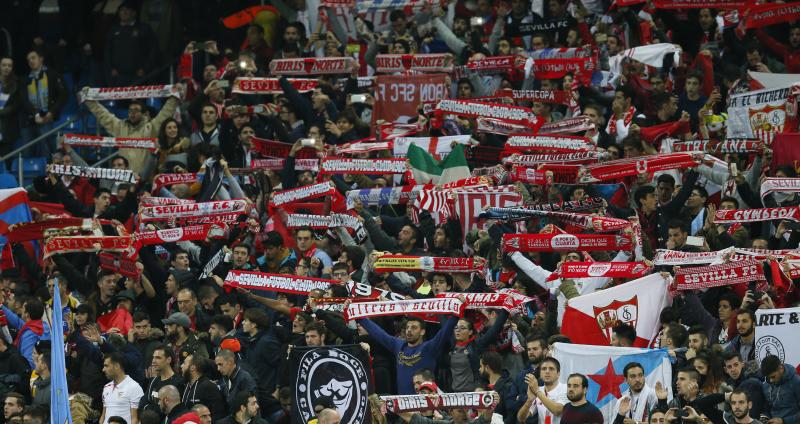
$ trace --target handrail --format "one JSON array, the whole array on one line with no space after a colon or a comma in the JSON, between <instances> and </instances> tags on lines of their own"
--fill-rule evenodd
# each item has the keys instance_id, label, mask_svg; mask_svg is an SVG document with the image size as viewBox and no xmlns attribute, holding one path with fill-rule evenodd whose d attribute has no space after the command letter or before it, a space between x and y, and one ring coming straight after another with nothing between
<instances>
[{"instance_id":1,"label":"handrail","mask_svg":"<svg viewBox=\"0 0 800 424\"><path fill-rule=\"evenodd\" d=\"M24 145L1 157L0 156L0 161L5 161L13 156L15 156L25 150L42 141L66 126L71 124L82 118L81 117L81 114L79 113L71 118L32 140Z\"/></svg>"},{"instance_id":2,"label":"handrail","mask_svg":"<svg viewBox=\"0 0 800 424\"><path fill-rule=\"evenodd\" d=\"M119 155L119 153L115 152L101 159L95 163L90 165L90 167L96 167L107 162L113 158Z\"/></svg>"}]
</instances>

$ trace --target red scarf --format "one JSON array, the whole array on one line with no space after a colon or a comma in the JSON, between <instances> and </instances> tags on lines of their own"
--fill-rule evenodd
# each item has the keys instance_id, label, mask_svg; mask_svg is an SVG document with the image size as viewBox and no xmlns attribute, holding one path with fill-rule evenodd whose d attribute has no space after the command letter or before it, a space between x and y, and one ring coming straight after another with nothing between
<instances>
[{"instance_id":1,"label":"red scarf","mask_svg":"<svg viewBox=\"0 0 800 424\"><path fill-rule=\"evenodd\" d=\"M619 118L617 117L616 113L613 113L609 120L607 127L607 132L610 136L615 137L617 132L617 127L616 122ZM629 127L636 112L635 107L631 106L628 111L624 114L623 119L625 127Z\"/></svg>"},{"instance_id":2,"label":"red scarf","mask_svg":"<svg viewBox=\"0 0 800 424\"><path fill-rule=\"evenodd\" d=\"M456 341L456 346L462 348L467 346L471 343L476 339L476 336L472 336L467 340L462 342Z\"/></svg>"},{"instance_id":3,"label":"red scarf","mask_svg":"<svg viewBox=\"0 0 800 424\"><path fill-rule=\"evenodd\" d=\"M29 320L21 327L14 342L15 347L20 348L21 344L22 336L25 334L26 330L30 330L35 334L40 337L42 336L44 329L42 320Z\"/></svg>"}]
</instances>

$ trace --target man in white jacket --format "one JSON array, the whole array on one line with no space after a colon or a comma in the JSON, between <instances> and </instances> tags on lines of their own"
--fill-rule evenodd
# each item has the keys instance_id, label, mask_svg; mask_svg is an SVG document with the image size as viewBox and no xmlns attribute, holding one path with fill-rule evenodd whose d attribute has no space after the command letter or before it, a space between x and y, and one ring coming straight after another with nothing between
<instances>
[{"instance_id":1,"label":"man in white jacket","mask_svg":"<svg viewBox=\"0 0 800 424\"><path fill-rule=\"evenodd\" d=\"M649 413L651 409L657 405L658 399L654 389L646 385L644 368L639 362L631 362L626 365L622 371L628 385L628 389L621 398L616 401L614 412L623 418L631 418L637 422L642 422Z\"/></svg>"}]
</instances>

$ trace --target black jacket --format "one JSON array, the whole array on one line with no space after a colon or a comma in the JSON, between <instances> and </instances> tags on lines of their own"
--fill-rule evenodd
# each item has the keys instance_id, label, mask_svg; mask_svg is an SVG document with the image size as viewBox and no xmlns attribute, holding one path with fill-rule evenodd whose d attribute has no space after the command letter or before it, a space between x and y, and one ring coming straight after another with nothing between
<instances>
[{"instance_id":1,"label":"black jacket","mask_svg":"<svg viewBox=\"0 0 800 424\"><path fill-rule=\"evenodd\" d=\"M68 99L68 92L61 76L52 70L45 68L37 75L34 82L34 77L29 74L25 81L25 85L20 88L20 95L24 101L25 107L27 114L27 121L30 125L34 125L34 115L42 112L41 108L36 107L30 102L28 94L28 87L38 86L38 83L45 75L47 79L47 111L52 114L55 121L59 116Z\"/></svg>"},{"instance_id":2,"label":"black jacket","mask_svg":"<svg viewBox=\"0 0 800 424\"><path fill-rule=\"evenodd\" d=\"M239 338L243 345L243 365L248 369L256 380L258 388L258 398L263 409L267 410L268 405L263 403L269 400L276 387L278 375L278 370L281 360L281 344L276 337L266 331L262 330L252 337L245 337ZM270 404L269 408L277 407L281 406Z\"/></svg>"},{"instance_id":3,"label":"black jacket","mask_svg":"<svg viewBox=\"0 0 800 424\"><path fill-rule=\"evenodd\" d=\"M224 397L218 386L206 376L201 376L198 380L193 383L188 383L182 395L182 403L186 408L190 408L198 404L202 404L208 407L212 414L212 418L214 422L220 420L227 414L228 406Z\"/></svg>"},{"instance_id":4,"label":"black jacket","mask_svg":"<svg viewBox=\"0 0 800 424\"><path fill-rule=\"evenodd\" d=\"M2 84L0 91L0 96L8 96L4 106L0 111L0 136L2 136L2 140L0 140L0 146L7 147L6 151L0 153L4 154L10 150L19 135L19 115L24 107L24 100L22 86L16 76L11 75L8 84Z\"/></svg>"},{"instance_id":5,"label":"black jacket","mask_svg":"<svg viewBox=\"0 0 800 424\"><path fill-rule=\"evenodd\" d=\"M221 381L228 406L234 403L235 398L238 393L243 391L248 392L257 392L258 387L254 378L249 372L237 366L231 377L223 377Z\"/></svg>"}]
</instances>

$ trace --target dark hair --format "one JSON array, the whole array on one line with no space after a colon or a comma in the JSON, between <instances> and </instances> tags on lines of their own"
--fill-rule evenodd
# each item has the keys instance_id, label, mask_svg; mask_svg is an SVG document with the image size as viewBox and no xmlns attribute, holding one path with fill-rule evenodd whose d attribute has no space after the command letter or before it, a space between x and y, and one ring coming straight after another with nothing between
<instances>
[{"instance_id":1,"label":"dark hair","mask_svg":"<svg viewBox=\"0 0 800 424\"><path fill-rule=\"evenodd\" d=\"M112 165L115 160L119 159L123 160L123 162L126 168L129 166L129 162L127 158L121 155L115 155L110 161L111 164L112 162Z\"/></svg>"},{"instance_id":2,"label":"dark hair","mask_svg":"<svg viewBox=\"0 0 800 424\"><path fill-rule=\"evenodd\" d=\"M414 316L410 316L412 317L407 317L404 323L403 327L406 327L409 323L413 322L417 322L424 330L425 328L425 322L421 318Z\"/></svg>"},{"instance_id":3,"label":"dark hair","mask_svg":"<svg viewBox=\"0 0 800 424\"><path fill-rule=\"evenodd\" d=\"M421 233L420 229L417 226L409 224L404 225L408 227L412 230L413 235L414 236L412 236L415 241L414 246L417 247L421 246L421 245L424 240Z\"/></svg>"},{"instance_id":4,"label":"dark hair","mask_svg":"<svg viewBox=\"0 0 800 424\"><path fill-rule=\"evenodd\" d=\"M210 359L200 356L192 355L191 365L195 367L195 368L199 374L205 376L211 374L215 369L214 364Z\"/></svg>"},{"instance_id":5,"label":"dark hair","mask_svg":"<svg viewBox=\"0 0 800 424\"><path fill-rule=\"evenodd\" d=\"M227 304L232 306L232 307L236 306L241 304L240 303L236 295L232 294L226 294L228 295L223 295L219 296L215 302L216 306L221 306Z\"/></svg>"},{"instance_id":6,"label":"dark hair","mask_svg":"<svg viewBox=\"0 0 800 424\"><path fill-rule=\"evenodd\" d=\"M133 313L133 318L132 318L134 323L145 321L145 320L150 321L151 319L148 313L147 313L143 311L137 311Z\"/></svg>"},{"instance_id":7,"label":"dark hair","mask_svg":"<svg viewBox=\"0 0 800 424\"><path fill-rule=\"evenodd\" d=\"M727 300L734 311L739 308L741 304L741 300L737 294L732 291L721 294L718 301Z\"/></svg>"},{"instance_id":8,"label":"dark hair","mask_svg":"<svg viewBox=\"0 0 800 424\"><path fill-rule=\"evenodd\" d=\"M737 316L740 315L748 315L755 325L757 321L756 315L754 310L749 308L747 309L739 309Z\"/></svg>"},{"instance_id":9,"label":"dark hair","mask_svg":"<svg viewBox=\"0 0 800 424\"><path fill-rule=\"evenodd\" d=\"M650 194L655 194L655 187L647 185L645 186L641 186L636 189L634 193L634 200L638 208L642 208L642 202L645 197Z\"/></svg>"},{"instance_id":10,"label":"dark hair","mask_svg":"<svg viewBox=\"0 0 800 424\"><path fill-rule=\"evenodd\" d=\"M666 93L660 93L653 97L653 102L656 111L660 111L664 105L672 102L672 94L664 92Z\"/></svg>"},{"instance_id":11,"label":"dark hair","mask_svg":"<svg viewBox=\"0 0 800 424\"><path fill-rule=\"evenodd\" d=\"M248 320L257 326L258 330L266 330L269 328L270 322L269 318L266 313L262 310L258 308L248 308L244 313L243 318Z\"/></svg>"},{"instance_id":12,"label":"dark hair","mask_svg":"<svg viewBox=\"0 0 800 424\"><path fill-rule=\"evenodd\" d=\"M428 279L432 282L434 277L439 276L444 277L446 281L446 284L452 288L453 286L453 279L451 275L443 272L434 272L428 275Z\"/></svg>"},{"instance_id":13,"label":"dark hair","mask_svg":"<svg viewBox=\"0 0 800 424\"><path fill-rule=\"evenodd\" d=\"M458 86L460 86L462 84L467 84L474 92L474 87L470 79L468 78L462 78L458 80L457 85Z\"/></svg>"},{"instance_id":14,"label":"dark hair","mask_svg":"<svg viewBox=\"0 0 800 424\"><path fill-rule=\"evenodd\" d=\"M700 186L696 186L692 188L694 189L692 190L697 190L701 197L705 198L707 200L709 196L707 191L704 187Z\"/></svg>"},{"instance_id":15,"label":"dark hair","mask_svg":"<svg viewBox=\"0 0 800 424\"><path fill-rule=\"evenodd\" d=\"M700 378L700 376L698 372L695 368L691 367L684 367L677 372L682 372L689 375L689 378L695 381L699 382Z\"/></svg>"},{"instance_id":16,"label":"dark hair","mask_svg":"<svg viewBox=\"0 0 800 424\"><path fill-rule=\"evenodd\" d=\"M304 329L304 332L315 331L321 336L325 336L327 329L323 323L318 321L314 321L312 320L311 322L307 323Z\"/></svg>"},{"instance_id":17,"label":"dark hair","mask_svg":"<svg viewBox=\"0 0 800 424\"><path fill-rule=\"evenodd\" d=\"M44 306L42 302L37 298L29 298L25 303L24 309L32 320L41 320L44 313Z\"/></svg>"},{"instance_id":18,"label":"dark hair","mask_svg":"<svg viewBox=\"0 0 800 424\"><path fill-rule=\"evenodd\" d=\"M628 324L622 323L613 328L612 332L617 335L617 338L624 339L628 341L632 344L636 341L636 332L635 328Z\"/></svg>"},{"instance_id":19,"label":"dark hair","mask_svg":"<svg viewBox=\"0 0 800 424\"><path fill-rule=\"evenodd\" d=\"M672 341L674 347L682 347L686 345L688 337L688 333L686 329L680 324L676 323L671 323L667 325L666 334Z\"/></svg>"},{"instance_id":20,"label":"dark hair","mask_svg":"<svg viewBox=\"0 0 800 424\"><path fill-rule=\"evenodd\" d=\"M745 396L745 401L748 402L750 401L750 398L747 392L739 387L731 392L728 398L730 402L730 398L734 395L741 395Z\"/></svg>"},{"instance_id":21,"label":"dark hair","mask_svg":"<svg viewBox=\"0 0 800 424\"><path fill-rule=\"evenodd\" d=\"M48 422L49 413L49 409L44 405L30 405L25 407L23 411L23 415L29 415L34 420L39 420L44 423Z\"/></svg>"},{"instance_id":22,"label":"dark hair","mask_svg":"<svg viewBox=\"0 0 800 424\"><path fill-rule=\"evenodd\" d=\"M556 358L549 356L543 359L540 366L547 362L549 362L553 364L558 372L560 373L561 368L560 363Z\"/></svg>"},{"instance_id":23,"label":"dark hair","mask_svg":"<svg viewBox=\"0 0 800 424\"><path fill-rule=\"evenodd\" d=\"M742 357L740 353L737 351L725 351L727 352L723 352L722 358L724 363L725 362L726 362L735 358L736 358L740 361L742 361Z\"/></svg>"},{"instance_id":24,"label":"dark hair","mask_svg":"<svg viewBox=\"0 0 800 424\"><path fill-rule=\"evenodd\" d=\"M556 343L572 343L571 339L568 337L562 334L555 334L550 336L547 340L548 341L548 345L552 345Z\"/></svg>"},{"instance_id":25,"label":"dark hair","mask_svg":"<svg viewBox=\"0 0 800 424\"><path fill-rule=\"evenodd\" d=\"M684 220L678 219L671 219L668 223L668 229L679 229L683 232L685 233L689 233L690 231L690 227L688 223Z\"/></svg>"},{"instance_id":26,"label":"dark hair","mask_svg":"<svg viewBox=\"0 0 800 424\"><path fill-rule=\"evenodd\" d=\"M226 315L222 314L217 314L219 315L214 315L211 319L210 325L215 325L222 328L226 333L230 332L233 328L233 322L231 318Z\"/></svg>"},{"instance_id":27,"label":"dark hair","mask_svg":"<svg viewBox=\"0 0 800 424\"><path fill-rule=\"evenodd\" d=\"M492 351L487 351L482 354L480 358L484 365L484 366L490 368L494 373L501 374L503 371L503 361L502 357L499 353Z\"/></svg>"},{"instance_id":28,"label":"dark hair","mask_svg":"<svg viewBox=\"0 0 800 424\"><path fill-rule=\"evenodd\" d=\"M668 174L662 174L656 179L656 184L665 183L672 185L674 188L675 184L675 179L672 175Z\"/></svg>"},{"instance_id":29,"label":"dark hair","mask_svg":"<svg viewBox=\"0 0 800 424\"><path fill-rule=\"evenodd\" d=\"M332 284L329 288L333 297L343 298L348 297L349 297L350 293L344 285L336 284Z\"/></svg>"},{"instance_id":30,"label":"dark hair","mask_svg":"<svg viewBox=\"0 0 800 424\"><path fill-rule=\"evenodd\" d=\"M644 373L644 367L638 362L629 362L623 369L623 376L627 377L628 371L634 368L640 368Z\"/></svg>"},{"instance_id":31,"label":"dark hair","mask_svg":"<svg viewBox=\"0 0 800 424\"><path fill-rule=\"evenodd\" d=\"M740 206L738 199L735 198L730 196L725 196L721 198L720 203L720 204L724 202L730 202L734 204L735 208L735 209L739 209L739 204Z\"/></svg>"},{"instance_id":32,"label":"dark hair","mask_svg":"<svg viewBox=\"0 0 800 424\"><path fill-rule=\"evenodd\" d=\"M25 405L25 397L21 393L15 392L8 392L5 397L6 400L11 399L16 399L16 403L18 407L24 407Z\"/></svg>"},{"instance_id":33,"label":"dark hair","mask_svg":"<svg viewBox=\"0 0 800 424\"><path fill-rule=\"evenodd\" d=\"M284 242L283 238L279 232L275 231L268 231L264 236L262 241L262 245L266 247L283 247Z\"/></svg>"},{"instance_id":34,"label":"dark hair","mask_svg":"<svg viewBox=\"0 0 800 424\"><path fill-rule=\"evenodd\" d=\"M165 357L169 358L170 362L175 358L175 354L174 349L170 346L166 344L160 344L156 346L155 346L152 351L160 350L164 352Z\"/></svg>"},{"instance_id":35,"label":"dark hair","mask_svg":"<svg viewBox=\"0 0 800 424\"><path fill-rule=\"evenodd\" d=\"M584 389L588 388L588 380L586 376L582 374L578 373L573 373L569 375L567 380L571 379L572 378L579 378L581 381L581 385Z\"/></svg>"},{"instance_id":36,"label":"dark hair","mask_svg":"<svg viewBox=\"0 0 800 424\"><path fill-rule=\"evenodd\" d=\"M786 176L788 178L796 178L798 174L796 170L791 166L787 165L780 165L782 166L778 166L775 170L776 174L779 171L783 172Z\"/></svg>"},{"instance_id":37,"label":"dark hair","mask_svg":"<svg viewBox=\"0 0 800 424\"><path fill-rule=\"evenodd\" d=\"M435 381L435 376L433 372L429 369L425 368L421 368L413 373L412 377L418 375L422 376L423 380L432 382Z\"/></svg>"},{"instance_id":38,"label":"dark hair","mask_svg":"<svg viewBox=\"0 0 800 424\"><path fill-rule=\"evenodd\" d=\"M331 272L333 273L334 271L341 270L349 271L351 267L347 264L343 262L336 262L331 268Z\"/></svg>"},{"instance_id":39,"label":"dark hair","mask_svg":"<svg viewBox=\"0 0 800 424\"><path fill-rule=\"evenodd\" d=\"M114 351L116 352L112 352L105 355L105 359L107 359L113 363L117 364L122 368L124 369L125 362L124 357L122 353L118 351Z\"/></svg>"},{"instance_id":40,"label":"dark hair","mask_svg":"<svg viewBox=\"0 0 800 424\"><path fill-rule=\"evenodd\" d=\"M97 199L98 198L103 194L106 193L110 195L111 195L111 191L109 189L105 188L97 188L93 196L93 198Z\"/></svg>"},{"instance_id":41,"label":"dark hair","mask_svg":"<svg viewBox=\"0 0 800 424\"><path fill-rule=\"evenodd\" d=\"M688 333L690 335L695 334L699 334L705 337L706 338L708 338L705 328L701 325L694 325L689 328Z\"/></svg>"},{"instance_id":42,"label":"dark hair","mask_svg":"<svg viewBox=\"0 0 800 424\"><path fill-rule=\"evenodd\" d=\"M242 407L247 407L248 402L250 398L256 396L254 392L248 391L241 391L236 394L231 404L231 415L234 415L241 410Z\"/></svg>"},{"instance_id":43,"label":"dark hair","mask_svg":"<svg viewBox=\"0 0 800 424\"><path fill-rule=\"evenodd\" d=\"M615 91L615 93L618 92L622 92L625 99L631 99L635 98L635 92L631 87L627 85L622 85L624 86L618 86Z\"/></svg>"},{"instance_id":44,"label":"dark hair","mask_svg":"<svg viewBox=\"0 0 800 424\"><path fill-rule=\"evenodd\" d=\"M405 19L405 14L403 10L399 9L395 9L390 12L389 19L390 22L393 22L399 19Z\"/></svg>"},{"instance_id":45,"label":"dark hair","mask_svg":"<svg viewBox=\"0 0 800 424\"><path fill-rule=\"evenodd\" d=\"M661 312L659 317L659 321L662 325L665 324L677 322L679 319L678 312L674 309L669 306L664 308Z\"/></svg>"},{"instance_id":46,"label":"dark hair","mask_svg":"<svg viewBox=\"0 0 800 424\"><path fill-rule=\"evenodd\" d=\"M359 246L345 246L344 249L347 255L347 259L351 262L354 269L361 269L366 256L365 252L363 248Z\"/></svg>"},{"instance_id":47,"label":"dark hair","mask_svg":"<svg viewBox=\"0 0 800 424\"><path fill-rule=\"evenodd\" d=\"M702 73L696 72L691 72L686 76L686 80L693 78L697 79L700 85L701 84L702 84L704 77Z\"/></svg>"},{"instance_id":48,"label":"dark hair","mask_svg":"<svg viewBox=\"0 0 800 424\"><path fill-rule=\"evenodd\" d=\"M178 130L178 132L175 138L175 145L180 141L181 133L181 129L179 124L175 119L170 117L163 121L159 128L158 137L158 142L160 150L169 150L172 146L167 138L166 133L166 127L171 123L175 123Z\"/></svg>"},{"instance_id":49,"label":"dark hair","mask_svg":"<svg viewBox=\"0 0 800 424\"><path fill-rule=\"evenodd\" d=\"M543 335L542 335L538 333L533 333L535 334L530 334L526 337L525 342L526 346L529 343L538 341L542 347L546 347L547 346L547 342Z\"/></svg>"}]
</instances>

